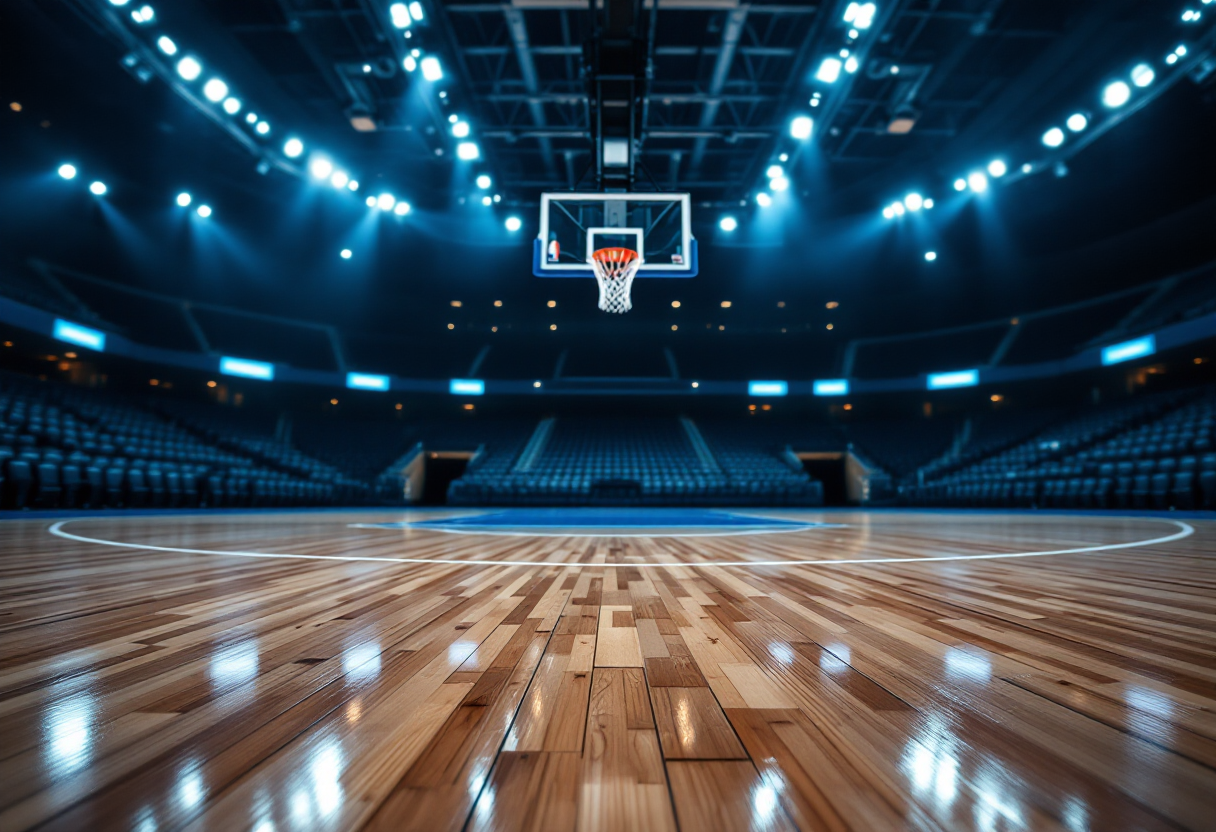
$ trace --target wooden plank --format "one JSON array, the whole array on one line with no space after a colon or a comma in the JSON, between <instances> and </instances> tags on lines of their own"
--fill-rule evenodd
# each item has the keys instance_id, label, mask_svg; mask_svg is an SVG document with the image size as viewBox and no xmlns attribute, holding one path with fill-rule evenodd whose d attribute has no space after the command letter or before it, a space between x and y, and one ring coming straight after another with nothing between
<instances>
[{"instance_id":1,"label":"wooden plank","mask_svg":"<svg viewBox=\"0 0 1216 832\"><path fill-rule=\"evenodd\" d=\"M747 755L713 695L708 687L651 687L651 696L658 733L665 760L683 759L746 759Z\"/></svg>"}]
</instances>

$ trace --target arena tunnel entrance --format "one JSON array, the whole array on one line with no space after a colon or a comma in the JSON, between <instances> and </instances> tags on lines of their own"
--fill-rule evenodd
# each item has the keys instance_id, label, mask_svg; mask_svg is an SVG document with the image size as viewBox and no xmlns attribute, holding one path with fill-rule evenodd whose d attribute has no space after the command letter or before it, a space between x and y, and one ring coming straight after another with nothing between
<instances>
[{"instance_id":1,"label":"arena tunnel entrance","mask_svg":"<svg viewBox=\"0 0 1216 832\"><path fill-rule=\"evenodd\" d=\"M463 476L474 453L470 451L432 451L424 453L424 466L422 496L417 505L436 506L446 505L449 485Z\"/></svg>"},{"instance_id":2,"label":"arena tunnel entrance","mask_svg":"<svg viewBox=\"0 0 1216 832\"><path fill-rule=\"evenodd\" d=\"M823 485L824 506L844 506L850 504L846 482L846 465L845 454L840 452L805 452L796 454L805 472Z\"/></svg>"}]
</instances>

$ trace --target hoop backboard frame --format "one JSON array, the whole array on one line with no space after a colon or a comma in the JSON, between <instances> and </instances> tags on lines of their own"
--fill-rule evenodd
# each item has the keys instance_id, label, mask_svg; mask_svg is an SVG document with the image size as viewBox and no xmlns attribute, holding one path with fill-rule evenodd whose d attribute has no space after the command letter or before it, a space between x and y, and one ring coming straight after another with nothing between
<instances>
[{"instance_id":1,"label":"hoop backboard frame","mask_svg":"<svg viewBox=\"0 0 1216 832\"><path fill-rule=\"evenodd\" d=\"M601 245L596 243L596 236L633 236L636 241L635 249L644 260L635 278L691 278L697 275L699 268L697 242L691 231L691 197L688 193L576 192L541 193L540 230L534 241L533 272L535 276L547 278L556 277L594 278L594 272L590 262L592 253L599 248L615 246L613 242ZM584 262L551 262L547 255L550 236L550 214L554 202L577 202L672 203L680 208L679 249L682 263L646 260L645 241L647 229L635 226L618 226L596 225L585 228Z\"/></svg>"}]
</instances>

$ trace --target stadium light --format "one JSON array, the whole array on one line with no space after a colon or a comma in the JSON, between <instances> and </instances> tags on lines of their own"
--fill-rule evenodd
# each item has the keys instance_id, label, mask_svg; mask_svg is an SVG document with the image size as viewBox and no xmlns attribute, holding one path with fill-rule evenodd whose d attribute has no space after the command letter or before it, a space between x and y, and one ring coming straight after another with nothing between
<instances>
[{"instance_id":1,"label":"stadium light","mask_svg":"<svg viewBox=\"0 0 1216 832\"><path fill-rule=\"evenodd\" d=\"M849 382L845 379L830 379L826 380L815 380L813 383L813 395L818 396L840 396L847 395L849 391Z\"/></svg>"},{"instance_id":2,"label":"stadium light","mask_svg":"<svg viewBox=\"0 0 1216 832\"><path fill-rule=\"evenodd\" d=\"M369 208L373 208L377 207L377 198L369 195L366 199L365 203Z\"/></svg>"},{"instance_id":3,"label":"stadium light","mask_svg":"<svg viewBox=\"0 0 1216 832\"><path fill-rule=\"evenodd\" d=\"M428 81L434 82L443 79L443 73L441 65L437 57L431 56L427 56L421 60L421 67L424 78Z\"/></svg>"},{"instance_id":4,"label":"stadium light","mask_svg":"<svg viewBox=\"0 0 1216 832\"><path fill-rule=\"evenodd\" d=\"M738 226L738 223L735 217L727 215L721 218L719 222L719 227L726 232L732 232L736 230Z\"/></svg>"},{"instance_id":5,"label":"stadium light","mask_svg":"<svg viewBox=\"0 0 1216 832\"><path fill-rule=\"evenodd\" d=\"M1185 23L1197 23L1202 17L1202 13L1197 10L1188 9L1184 10L1181 16L1181 20Z\"/></svg>"},{"instance_id":6,"label":"stadium light","mask_svg":"<svg viewBox=\"0 0 1216 832\"><path fill-rule=\"evenodd\" d=\"M889 220L893 219L895 215L894 208L889 205L883 208L882 213L884 217Z\"/></svg>"},{"instance_id":7,"label":"stadium light","mask_svg":"<svg viewBox=\"0 0 1216 832\"><path fill-rule=\"evenodd\" d=\"M784 176L784 170L782 166L774 164L768 167L766 171L766 176L770 179L772 179Z\"/></svg>"},{"instance_id":8,"label":"stadium light","mask_svg":"<svg viewBox=\"0 0 1216 832\"><path fill-rule=\"evenodd\" d=\"M1147 64L1138 64L1131 72L1131 78L1134 85L1139 88L1143 88L1149 86L1155 78L1155 73L1151 66Z\"/></svg>"},{"instance_id":9,"label":"stadium light","mask_svg":"<svg viewBox=\"0 0 1216 832\"><path fill-rule=\"evenodd\" d=\"M176 198L176 202L178 206L185 207L189 206L191 204L192 198L191 194L187 192L181 192Z\"/></svg>"},{"instance_id":10,"label":"stadium light","mask_svg":"<svg viewBox=\"0 0 1216 832\"><path fill-rule=\"evenodd\" d=\"M1118 108L1127 103L1130 98L1131 92L1130 88L1124 81L1116 81L1106 86L1103 91L1102 96L1102 101L1105 106L1112 109Z\"/></svg>"},{"instance_id":11,"label":"stadium light","mask_svg":"<svg viewBox=\"0 0 1216 832\"><path fill-rule=\"evenodd\" d=\"M411 205L407 202L403 201L399 201L393 209L395 215L400 216L404 216L411 212Z\"/></svg>"},{"instance_id":12,"label":"stadium light","mask_svg":"<svg viewBox=\"0 0 1216 832\"><path fill-rule=\"evenodd\" d=\"M60 177L66 180L70 180L75 178L77 174L77 169L71 164L66 163L59 166L57 172Z\"/></svg>"},{"instance_id":13,"label":"stadium light","mask_svg":"<svg viewBox=\"0 0 1216 832\"><path fill-rule=\"evenodd\" d=\"M907 210L914 212L921 210L924 204L923 197L918 193L913 192L908 194L904 199L903 202Z\"/></svg>"},{"instance_id":14,"label":"stadium light","mask_svg":"<svg viewBox=\"0 0 1216 832\"><path fill-rule=\"evenodd\" d=\"M854 30L866 30L871 27L877 10L875 4L871 2L863 3L850 2L844 12L843 18L844 22L850 24Z\"/></svg>"},{"instance_id":15,"label":"stadium light","mask_svg":"<svg viewBox=\"0 0 1216 832\"><path fill-rule=\"evenodd\" d=\"M1041 138L1042 144L1050 148L1056 148L1063 144L1065 140L1065 135L1062 129L1058 127L1052 127L1043 134Z\"/></svg>"},{"instance_id":16,"label":"stadium light","mask_svg":"<svg viewBox=\"0 0 1216 832\"><path fill-rule=\"evenodd\" d=\"M479 379L451 379L449 385L449 392L454 395L472 395L477 396L484 395L484 381Z\"/></svg>"},{"instance_id":17,"label":"stadium light","mask_svg":"<svg viewBox=\"0 0 1216 832\"><path fill-rule=\"evenodd\" d=\"M954 183L954 189L959 192L964 191L967 187L967 183L966 179L962 178L957 178Z\"/></svg>"},{"instance_id":18,"label":"stadium light","mask_svg":"<svg viewBox=\"0 0 1216 832\"><path fill-rule=\"evenodd\" d=\"M979 384L979 371L976 369L929 374L927 378L927 388L931 390L975 386Z\"/></svg>"},{"instance_id":19,"label":"stadium light","mask_svg":"<svg viewBox=\"0 0 1216 832\"><path fill-rule=\"evenodd\" d=\"M390 379L387 375L382 375L348 372L346 375L346 384L347 388L352 389L382 391L388 391L390 386Z\"/></svg>"},{"instance_id":20,"label":"stadium light","mask_svg":"<svg viewBox=\"0 0 1216 832\"><path fill-rule=\"evenodd\" d=\"M926 198L924 201L924 207L927 211L933 209L935 205L935 201L931 198Z\"/></svg>"},{"instance_id":21,"label":"stadium light","mask_svg":"<svg viewBox=\"0 0 1216 832\"><path fill-rule=\"evenodd\" d=\"M785 381L748 381L748 393L751 396L764 397L780 397L788 395L788 383Z\"/></svg>"},{"instance_id":22,"label":"stadium light","mask_svg":"<svg viewBox=\"0 0 1216 832\"><path fill-rule=\"evenodd\" d=\"M384 192L376 200L377 207L385 211L393 209L396 204L396 198L390 193Z\"/></svg>"},{"instance_id":23,"label":"stadium light","mask_svg":"<svg viewBox=\"0 0 1216 832\"><path fill-rule=\"evenodd\" d=\"M304 147L302 141L297 138L293 137L287 140L283 146L283 153L289 158L297 158L303 153Z\"/></svg>"},{"instance_id":24,"label":"stadium light","mask_svg":"<svg viewBox=\"0 0 1216 832\"><path fill-rule=\"evenodd\" d=\"M265 121L260 121L256 126L256 132L261 135L265 135L269 133L270 129L269 124Z\"/></svg>"},{"instance_id":25,"label":"stadium light","mask_svg":"<svg viewBox=\"0 0 1216 832\"><path fill-rule=\"evenodd\" d=\"M225 112L230 115L234 115L240 111L242 104L240 100L234 97L230 97L225 99L222 106Z\"/></svg>"},{"instance_id":26,"label":"stadium light","mask_svg":"<svg viewBox=\"0 0 1216 832\"><path fill-rule=\"evenodd\" d=\"M934 262L937 258L938 254L934 251L927 251L924 255L924 259L928 262Z\"/></svg>"},{"instance_id":27,"label":"stadium light","mask_svg":"<svg viewBox=\"0 0 1216 832\"><path fill-rule=\"evenodd\" d=\"M353 256L353 252L349 249L342 249L340 252L340 256L342 259L349 260Z\"/></svg>"},{"instance_id":28,"label":"stadium light","mask_svg":"<svg viewBox=\"0 0 1216 832\"><path fill-rule=\"evenodd\" d=\"M220 360L219 370L221 374L269 381L274 379L274 364L247 359L223 356Z\"/></svg>"},{"instance_id":29,"label":"stadium light","mask_svg":"<svg viewBox=\"0 0 1216 832\"><path fill-rule=\"evenodd\" d=\"M989 175L995 178L999 178L1004 176L1008 170L1006 162L1000 159L997 159L990 162L987 168Z\"/></svg>"},{"instance_id":30,"label":"stadium light","mask_svg":"<svg viewBox=\"0 0 1216 832\"><path fill-rule=\"evenodd\" d=\"M755 198L758 205L763 208L771 206L773 199L767 192L758 192Z\"/></svg>"},{"instance_id":31,"label":"stadium light","mask_svg":"<svg viewBox=\"0 0 1216 832\"><path fill-rule=\"evenodd\" d=\"M770 188L775 192L783 192L787 190L790 184L788 179L784 176L780 176L770 180Z\"/></svg>"},{"instance_id":32,"label":"stadium light","mask_svg":"<svg viewBox=\"0 0 1216 832\"><path fill-rule=\"evenodd\" d=\"M974 193L982 193L986 191L989 185L988 178L983 172L974 172L968 176L968 186Z\"/></svg>"},{"instance_id":33,"label":"stadium light","mask_svg":"<svg viewBox=\"0 0 1216 832\"><path fill-rule=\"evenodd\" d=\"M136 24L143 25L147 24L153 21L155 17L155 12L153 8L147 4L138 9L131 11L131 17Z\"/></svg>"},{"instance_id":34,"label":"stadium light","mask_svg":"<svg viewBox=\"0 0 1216 832\"><path fill-rule=\"evenodd\" d=\"M1080 132L1086 129L1089 123L1088 116L1083 113L1075 113L1066 120L1066 125L1071 132Z\"/></svg>"},{"instance_id":35,"label":"stadium light","mask_svg":"<svg viewBox=\"0 0 1216 832\"><path fill-rule=\"evenodd\" d=\"M205 219L210 217L213 213L211 207L205 204L201 204L197 209L197 214L201 217Z\"/></svg>"},{"instance_id":36,"label":"stadium light","mask_svg":"<svg viewBox=\"0 0 1216 832\"><path fill-rule=\"evenodd\" d=\"M793 138L800 140L806 140L811 137L813 129L813 120L808 116L797 116L790 122L790 133Z\"/></svg>"},{"instance_id":37,"label":"stadium light","mask_svg":"<svg viewBox=\"0 0 1216 832\"><path fill-rule=\"evenodd\" d=\"M113 5L119 7L126 5L129 0L108 0Z\"/></svg>"},{"instance_id":38,"label":"stadium light","mask_svg":"<svg viewBox=\"0 0 1216 832\"><path fill-rule=\"evenodd\" d=\"M461 160L468 161L472 161L480 158L480 153L479 146L474 142L469 142L460 142L457 146L457 155Z\"/></svg>"},{"instance_id":39,"label":"stadium light","mask_svg":"<svg viewBox=\"0 0 1216 832\"><path fill-rule=\"evenodd\" d=\"M490 188L492 184L492 178L486 174L481 174L476 179L476 184L479 189L486 190Z\"/></svg>"},{"instance_id":40,"label":"stadium light","mask_svg":"<svg viewBox=\"0 0 1216 832\"><path fill-rule=\"evenodd\" d=\"M408 72L414 72L417 68L418 65L417 60L414 56L408 55L403 60L403 68Z\"/></svg>"},{"instance_id":41,"label":"stadium light","mask_svg":"<svg viewBox=\"0 0 1216 832\"><path fill-rule=\"evenodd\" d=\"M1150 335L1102 348L1101 361L1103 365L1110 365L1152 355L1156 352L1155 335Z\"/></svg>"},{"instance_id":42,"label":"stadium light","mask_svg":"<svg viewBox=\"0 0 1216 832\"><path fill-rule=\"evenodd\" d=\"M906 214L906 209L904 205L901 201L896 201L898 202L893 203L891 207L894 215L898 216L902 216Z\"/></svg>"},{"instance_id":43,"label":"stadium light","mask_svg":"<svg viewBox=\"0 0 1216 832\"><path fill-rule=\"evenodd\" d=\"M451 131L454 137L459 138L466 138L470 132L470 127L467 122L457 120L452 126Z\"/></svg>"},{"instance_id":44,"label":"stadium light","mask_svg":"<svg viewBox=\"0 0 1216 832\"><path fill-rule=\"evenodd\" d=\"M107 187L102 181L94 181L89 186L90 192L97 196L102 196L108 191Z\"/></svg>"},{"instance_id":45,"label":"stadium light","mask_svg":"<svg viewBox=\"0 0 1216 832\"><path fill-rule=\"evenodd\" d=\"M406 29L412 24L412 20L408 8L405 3L398 2L390 5L389 9L391 20L394 26L399 29Z\"/></svg>"},{"instance_id":46,"label":"stadium light","mask_svg":"<svg viewBox=\"0 0 1216 832\"><path fill-rule=\"evenodd\" d=\"M105 349L106 334L102 331L93 329L62 319L55 319L53 327L53 335L55 339L81 346L100 352Z\"/></svg>"},{"instance_id":47,"label":"stadium light","mask_svg":"<svg viewBox=\"0 0 1216 832\"><path fill-rule=\"evenodd\" d=\"M187 81L193 81L197 79L202 71L202 65L197 59L191 56L186 56L177 63L176 69L180 77Z\"/></svg>"},{"instance_id":48,"label":"stadium light","mask_svg":"<svg viewBox=\"0 0 1216 832\"><path fill-rule=\"evenodd\" d=\"M317 179L326 179L330 177L333 172L333 164L327 157L317 155L312 158L309 165L309 170L313 177Z\"/></svg>"},{"instance_id":49,"label":"stadium light","mask_svg":"<svg viewBox=\"0 0 1216 832\"><path fill-rule=\"evenodd\" d=\"M511 232L516 232L520 230L522 226L522 223L519 217L511 216L506 219L505 224L506 229Z\"/></svg>"},{"instance_id":50,"label":"stadium light","mask_svg":"<svg viewBox=\"0 0 1216 832\"><path fill-rule=\"evenodd\" d=\"M347 173L341 170L337 170L331 175L330 182L335 188L340 189L347 187L350 181Z\"/></svg>"},{"instance_id":51,"label":"stadium light","mask_svg":"<svg viewBox=\"0 0 1216 832\"><path fill-rule=\"evenodd\" d=\"M354 192L359 189L359 183L357 180L351 179L346 186L350 191Z\"/></svg>"},{"instance_id":52,"label":"stadium light","mask_svg":"<svg viewBox=\"0 0 1216 832\"><path fill-rule=\"evenodd\" d=\"M844 66L845 73L853 74L859 69L859 62L856 56L849 56L846 60Z\"/></svg>"},{"instance_id":53,"label":"stadium light","mask_svg":"<svg viewBox=\"0 0 1216 832\"><path fill-rule=\"evenodd\" d=\"M422 21L424 17L424 12L420 2L415 0L409 4L409 10L412 17L417 21Z\"/></svg>"},{"instance_id":54,"label":"stadium light","mask_svg":"<svg viewBox=\"0 0 1216 832\"><path fill-rule=\"evenodd\" d=\"M166 36L160 36L155 43L162 53L168 56L172 56L176 54L178 49L174 41L170 38Z\"/></svg>"},{"instance_id":55,"label":"stadium light","mask_svg":"<svg viewBox=\"0 0 1216 832\"><path fill-rule=\"evenodd\" d=\"M843 65L840 59L833 57L828 57L823 60L817 72L815 77L819 80L826 83L833 83L839 78Z\"/></svg>"}]
</instances>

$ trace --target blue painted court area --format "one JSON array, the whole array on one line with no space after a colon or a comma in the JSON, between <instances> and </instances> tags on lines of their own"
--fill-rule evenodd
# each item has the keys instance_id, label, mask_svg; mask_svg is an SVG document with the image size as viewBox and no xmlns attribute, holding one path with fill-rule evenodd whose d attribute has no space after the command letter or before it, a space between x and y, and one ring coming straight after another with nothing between
<instances>
[{"instance_id":1,"label":"blue painted court area","mask_svg":"<svg viewBox=\"0 0 1216 832\"><path fill-rule=\"evenodd\" d=\"M602 509L568 508L509 509L480 514L427 520L364 524L358 524L364 527L385 528L406 528L490 533L503 532L517 533L592 530L599 532L661 530L719 533L758 531L789 531L826 527L831 524L738 514L729 511L694 509Z\"/></svg>"}]
</instances>

